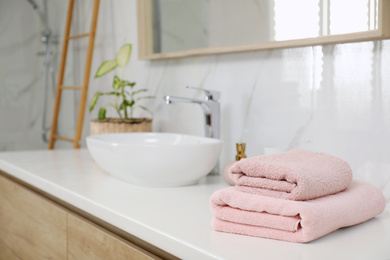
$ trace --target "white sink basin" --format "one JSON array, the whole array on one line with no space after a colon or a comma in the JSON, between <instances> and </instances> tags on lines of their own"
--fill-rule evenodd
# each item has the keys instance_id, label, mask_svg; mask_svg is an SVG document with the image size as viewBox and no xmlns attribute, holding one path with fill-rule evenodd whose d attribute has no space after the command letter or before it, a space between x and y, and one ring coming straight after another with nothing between
<instances>
[{"instance_id":1,"label":"white sink basin","mask_svg":"<svg viewBox=\"0 0 390 260\"><path fill-rule=\"evenodd\" d=\"M180 134L164 133L118 133L116 134L108 134L88 136L86 139L88 149L93 159L100 167L113 176L120 179L134 184L146 186L167 187L182 186L195 184L212 170L218 162L222 147L222 140Z\"/></svg>"}]
</instances>

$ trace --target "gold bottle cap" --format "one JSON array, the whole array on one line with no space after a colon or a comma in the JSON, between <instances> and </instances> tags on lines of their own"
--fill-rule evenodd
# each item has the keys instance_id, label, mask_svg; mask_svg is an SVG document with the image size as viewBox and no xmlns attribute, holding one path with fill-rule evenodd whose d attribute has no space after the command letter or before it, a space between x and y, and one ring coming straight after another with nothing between
<instances>
[{"instance_id":1,"label":"gold bottle cap","mask_svg":"<svg viewBox=\"0 0 390 260\"><path fill-rule=\"evenodd\" d=\"M246 145L245 143L236 143L236 151L237 149L236 161L238 161L244 158L248 158L247 157L245 153Z\"/></svg>"}]
</instances>

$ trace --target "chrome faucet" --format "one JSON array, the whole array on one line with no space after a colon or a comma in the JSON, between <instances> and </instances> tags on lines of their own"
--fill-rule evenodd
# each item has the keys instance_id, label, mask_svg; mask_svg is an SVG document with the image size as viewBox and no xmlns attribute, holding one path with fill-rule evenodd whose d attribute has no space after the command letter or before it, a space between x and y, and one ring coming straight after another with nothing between
<instances>
[{"instance_id":1,"label":"chrome faucet","mask_svg":"<svg viewBox=\"0 0 390 260\"><path fill-rule=\"evenodd\" d=\"M198 88L186 86L190 89L200 90L205 93L205 99L201 100L192 98L181 97L169 96L164 96L164 100L166 101L166 104L173 104L177 102L184 103L190 103L199 104L204 112L205 120L205 136L207 137L220 139L220 104L217 100L220 98L220 94L218 91L214 91Z\"/></svg>"}]
</instances>

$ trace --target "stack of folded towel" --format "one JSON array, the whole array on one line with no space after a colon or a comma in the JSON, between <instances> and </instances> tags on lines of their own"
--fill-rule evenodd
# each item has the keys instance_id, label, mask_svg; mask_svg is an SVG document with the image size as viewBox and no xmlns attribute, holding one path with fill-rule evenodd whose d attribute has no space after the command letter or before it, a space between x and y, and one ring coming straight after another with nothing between
<instances>
[{"instance_id":1,"label":"stack of folded towel","mask_svg":"<svg viewBox=\"0 0 390 260\"><path fill-rule=\"evenodd\" d=\"M301 243L309 242L332 232L340 228L355 225L366 221L374 217L383 211L385 207L385 199L381 191L376 187L368 183L352 179L352 172L347 162L328 154L299 150L293 150L285 153L259 156L241 160L235 163L230 169L230 177L237 185L217 191L211 197L211 208L214 214L211 225L214 230L231 233L247 235Z\"/></svg>"}]
</instances>

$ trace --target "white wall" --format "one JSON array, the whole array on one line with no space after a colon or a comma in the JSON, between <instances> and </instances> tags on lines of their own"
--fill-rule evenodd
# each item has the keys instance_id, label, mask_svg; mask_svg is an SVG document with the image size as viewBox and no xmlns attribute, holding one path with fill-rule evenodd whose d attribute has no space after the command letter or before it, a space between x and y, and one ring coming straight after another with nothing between
<instances>
[{"instance_id":1,"label":"white wall","mask_svg":"<svg viewBox=\"0 0 390 260\"><path fill-rule=\"evenodd\" d=\"M132 43L134 47L130 65L125 72L127 79L136 81L138 86L147 87L157 98L149 104L154 112L154 131L178 132L199 135L203 135L203 119L201 109L195 105L181 104L167 106L162 100L162 96L168 94L202 98L201 92L184 89L186 85L221 91L222 125L222 138L225 143L221 161L222 165L234 158L236 142L247 142L247 156L263 155L265 148L300 148L328 153L341 157L349 162L354 172L355 178L366 180L381 188L389 202L390 198L390 40L359 43L331 45L324 46L203 56L188 58L154 61L141 61L137 59L136 0L102 0L101 4L92 70L92 75L103 60L112 58L119 47L125 43ZM112 77L94 79L91 74L90 89L90 96L97 90L110 89ZM96 116L87 112L84 136L88 133L88 119ZM89 18L80 12L79 17L81 24L89 22ZM81 55L86 51L80 47Z\"/></svg>"},{"instance_id":2,"label":"white wall","mask_svg":"<svg viewBox=\"0 0 390 260\"><path fill-rule=\"evenodd\" d=\"M264 51L215 55L156 61L141 61L136 59L137 53L133 52L131 65L127 72L129 79L137 81L138 86L147 87L157 97L152 106L154 110L154 131L178 132L199 135L203 135L203 119L201 109L195 105L184 104L166 105L161 97L168 94L202 98L202 93L185 89L186 85L221 91L222 125L222 138L225 143L221 161L222 165L235 157L235 142L247 142L247 156L263 154L265 148L300 148L329 153L340 157L348 161L353 169L356 178L366 180L380 187L390 200L390 41L381 41ZM130 41L137 50L136 1L102 1L94 60L95 64L106 58L110 58L119 46ZM95 79L96 85L102 84L101 79Z\"/></svg>"}]
</instances>

